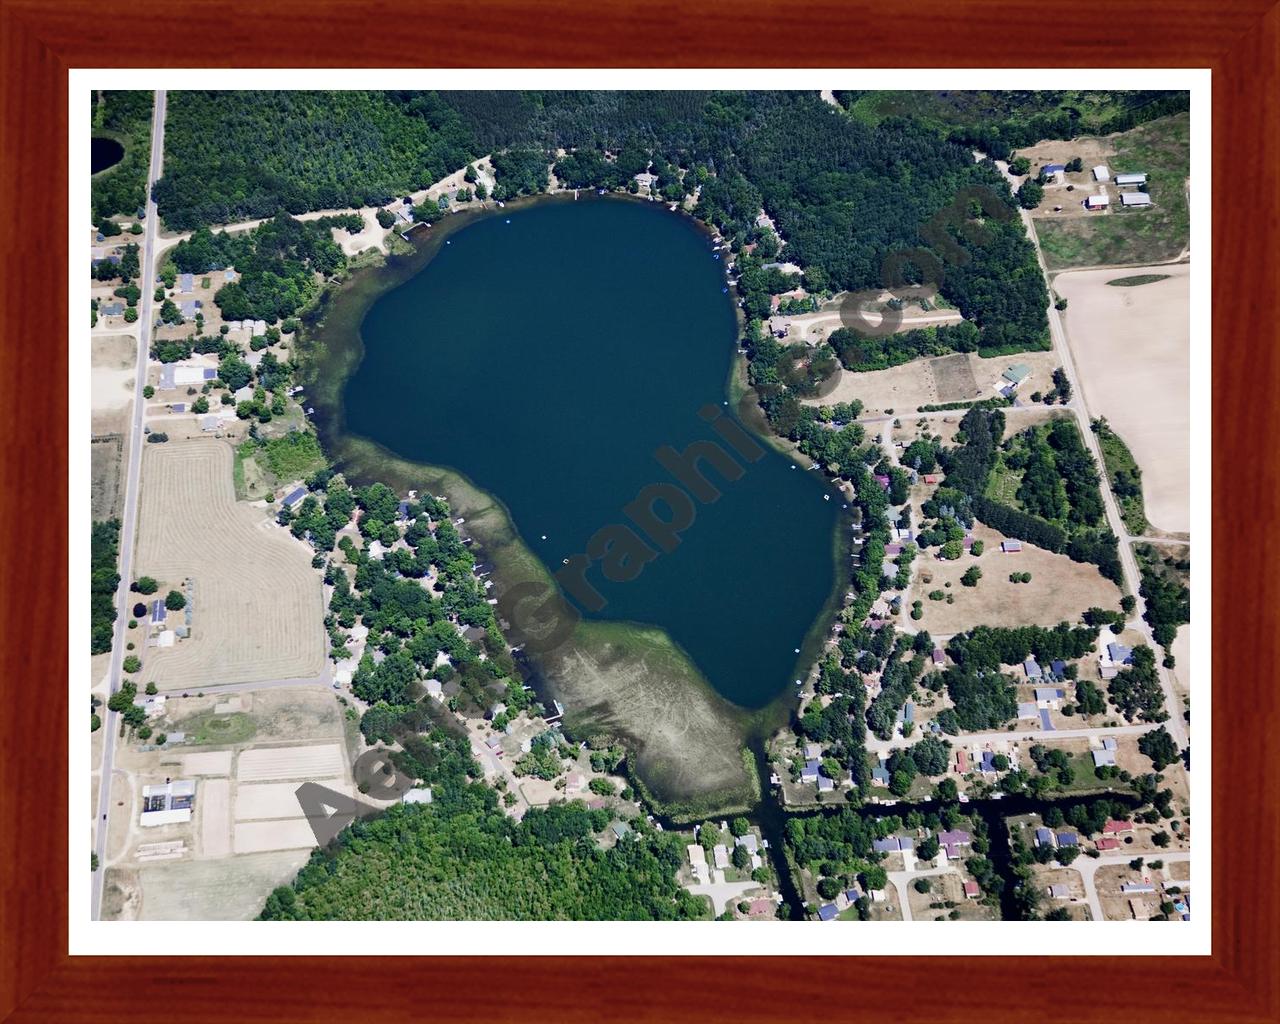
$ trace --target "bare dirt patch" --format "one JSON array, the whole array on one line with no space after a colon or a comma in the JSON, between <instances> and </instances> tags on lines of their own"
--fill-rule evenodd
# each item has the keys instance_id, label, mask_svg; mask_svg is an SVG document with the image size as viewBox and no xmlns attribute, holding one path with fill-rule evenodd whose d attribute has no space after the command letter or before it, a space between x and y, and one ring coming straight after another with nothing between
<instances>
[{"instance_id":1,"label":"bare dirt patch","mask_svg":"<svg viewBox=\"0 0 1280 1024\"><path fill-rule=\"evenodd\" d=\"M119 518L122 508L122 496L121 479L125 441L121 433L94 435L91 445L91 506L92 516L95 521Z\"/></svg>"},{"instance_id":2,"label":"bare dirt patch","mask_svg":"<svg viewBox=\"0 0 1280 1024\"><path fill-rule=\"evenodd\" d=\"M1080 379L1079 383L1092 415L1106 417L1113 430L1125 440L1143 474L1143 495L1147 517L1154 526L1173 533L1190 530L1190 323L1189 319L1190 267L1184 264L1159 268L1168 278L1136 287L1110 288L1107 281L1125 274L1112 270L1075 271L1057 275L1053 288L1070 302L1064 323Z\"/></svg>"},{"instance_id":3,"label":"bare dirt patch","mask_svg":"<svg viewBox=\"0 0 1280 1024\"><path fill-rule=\"evenodd\" d=\"M807 400L810 405L830 405L857 400L862 402L867 413L875 413L893 409L897 415L914 413L920 406L993 398L997 396L995 385L1006 368L1016 363L1026 364L1033 371L1020 390L1025 394L1051 386L1051 373L1059 364L1053 352L1025 352L1009 356L984 358L974 353L955 354L950 356L916 360L889 369L864 372L842 370L834 390L820 398ZM957 419L964 413L959 409Z\"/></svg>"},{"instance_id":4,"label":"bare dirt patch","mask_svg":"<svg viewBox=\"0 0 1280 1024\"><path fill-rule=\"evenodd\" d=\"M200 850L203 857L211 859L226 856L230 851L229 834L230 816L230 782L226 779L209 779L199 786L200 836Z\"/></svg>"},{"instance_id":5,"label":"bare dirt patch","mask_svg":"<svg viewBox=\"0 0 1280 1024\"><path fill-rule=\"evenodd\" d=\"M975 558L967 553L955 561L938 560L927 554L917 558L908 601L921 600L925 614L917 625L935 635L948 635L995 621L1007 626L1036 625L1051 626L1065 620L1074 622L1088 607L1119 608L1120 591L1091 564L1075 562L1064 556L1023 543L1020 553L1004 553L999 550L1003 535L979 523L974 525L973 536L984 543L983 554ZM976 587L963 587L959 578L974 564L984 573ZM1032 574L1030 583L1013 583L1007 578L1012 572ZM954 602L929 600L928 593L939 590L954 597Z\"/></svg>"},{"instance_id":6,"label":"bare dirt patch","mask_svg":"<svg viewBox=\"0 0 1280 1024\"><path fill-rule=\"evenodd\" d=\"M95 411L112 409L128 405L132 397L137 343L134 336L126 334L101 334L93 337L91 344L91 385L92 407Z\"/></svg>"},{"instance_id":7,"label":"bare dirt patch","mask_svg":"<svg viewBox=\"0 0 1280 1024\"><path fill-rule=\"evenodd\" d=\"M148 648L143 654L144 676L168 691L208 684L317 676L324 666L323 605L320 580L310 566L306 548L268 520L263 510L235 502L231 475L232 449L220 441L203 440L145 447L137 561L137 573L169 581L191 580L192 636L166 649Z\"/></svg>"}]
</instances>

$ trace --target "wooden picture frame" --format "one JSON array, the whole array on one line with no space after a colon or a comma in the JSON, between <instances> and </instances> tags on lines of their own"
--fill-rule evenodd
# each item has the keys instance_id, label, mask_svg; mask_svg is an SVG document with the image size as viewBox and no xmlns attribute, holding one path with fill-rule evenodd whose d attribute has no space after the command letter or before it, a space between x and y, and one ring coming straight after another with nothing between
<instances>
[{"instance_id":1,"label":"wooden picture frame","mask_svg":"<svg viewBox=\"0 0 1280 1024\"><path fill-rule=\"evenodd\" d=\"M419 1018L488 1020L863 1019L888 1013L902 1020L1271 1021L1280 1019L1277 888L1271 853L1280 828L1268 741L1277 723L1278 588L1271 534L1280 493L1277 331L1270 305L1280 283L1275 227L1280 220L1280 8L1264 2L1100 4L1057 9L1026 2L983 4L923 0L901 9L804 1L794 5L576 5L508 0L466 13L405 3L312 2L94 5L80 0L0 0L3 101L0 189L7 271L0 280L4 579L0 608L8 642L8 707L0 719L0 936L0 1019L11 1021L399 1021ZM1212 956L1183 958L1007 958L850 957L762 962L746 958L415 959L249 957L75 958L67 953L67 622L67 439L64 379L82 360L67 349L67 69L110 66L521 67L789 66L798 61L814 67L913 66L1209 67L1213 75L1213 269L1220 299L1214 311L1213 408L1197 418L1214 429L1213 522L1219 541L1213 572L1214 903Z\"/></svg>"}]
</instances>

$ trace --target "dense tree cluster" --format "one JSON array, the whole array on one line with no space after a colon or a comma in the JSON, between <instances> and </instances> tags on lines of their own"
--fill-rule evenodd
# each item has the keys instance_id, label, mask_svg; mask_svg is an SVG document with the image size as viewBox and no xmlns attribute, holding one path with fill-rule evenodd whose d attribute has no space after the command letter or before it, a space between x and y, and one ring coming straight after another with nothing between
<instances>
[{"instance_id":1,"label":"dense tree cluster","mask_svg":"<svg viewBox=\"0 0 1280 1024\"><path fill-rule=\"evenodd\" d=\"M917 328L877 337L862 334L850 328L842 327L833 332L828 339L846 369L854 371L870 371L888 368L919 358L945 355L949 353L981 351L981 336L976 326L968 321L958 324Z\"/></svg>"},{"instance_id":2,"label":"dense tree cluster","mask_svg":"<svg viewBox=\"0 0 1280 1024\"><path fill-rule=\"evenodd\" d=\"M706 917L705 904L675 883L683 852L677 839L637 819L631 833L606 850L596 837L609 826L609 812L588 810L580 801L532 809L517 823L501 812L494 790L467 777L479 775L464 739L440 728L410 744L403 762L434 789L431 804L396 805L374 819L357 821L341 834L331 849L317 850L291 886L279 887L267 898L260 920L670 920Z\"/></svg>"},{"instance_id":3,"label":"dense tree cluster","mask_svg":"<svg viewBox=\"0 0 1280 1024\"><path fill-rule=\"evenodd\" d=\"M315 210L385 205L394 197L425 188L477 156L472 135L457 112L433 92L383 93L372 91L189 91L169 93L164 174L153 190L160 213L169 229L183 231L202 226L272 216L282 210L294 214Z\"/></svg>"},{"instance_id":4,"label":"dense tree cluster","mask_svg":"<svg viewBox=\"0 0 1280 1024\"><path fill-rule=\"evenodd\" d=\"M93 223L101 225L113 215L136 216L145 208L147 173L150 150L150 131L154 94L149 91L94 91L92 102L92 124L95 132L102 132L122 142L125 151L119 163L93 177L91 185Z\"/></svg>"},{"instance_id":5,"label":"dense tree cluster","mask_svg":"<svg viewBox=\"0 0 1280 1024\"><path fill-rule=\"evenodd\" d=\"M1164 697L1155 665L1154 652L1144 644L1133 649L1131 664L1120 670L1108 685L1108 692L1113 703L1130 722L1139 717L1142 721L1163 722L1169 717L1164 708Z\"/></svg>"},{"instance_id":6,"label":"dense tree cluster","mask_svg":"<svg viewBox=\"0 0 1280 1024\"><path fill-rule=\"evenodd\" d=\"M92 523L91 542L91 605L91 654L98 654L110 651L117 612L115 605L115 593L120 581L117 566L120 523L115 519Z\"/></svg>"},{"instance_id":7,"label":"dense tree cluster","mask_svg":"<svg viewBox=\"0 0 1280 1024\"><path fill-rule=\"evenodd\" d=\"M1096 631L1083 626L1073 627L1065 621L1051 628L1036 626L1008 627L979 626L953 636L947 646L947 652L957 664L976 669L996 670L1002 665L1019 665L1032 655L1043 664L1054 660L1073 661L1087 656L1092 652L1096 639Z\"/></svg>"},{"instance_id":8,"label":"dense tree cluster","mask_svg":"<svg viewBox=\"0 0 1280 1024\"><path fill-rule=\"evenodd\" d=\"M215 233L202 227L176 246L168 260L179 273L199 273L235 267L240 279L223 285L213 296L225 320L261 319L273 324L295 314L318 294L320 279L344 270L347 262L341 248L332 238L331 227L360 230L360 218L353 215L301 221L282 213L249 232Z\"/></svg>"},{"instance_id":9,"label":"dense tree cluster","mask_svg":"<svg viewBox=\"0 0 1280 1024\"><path fill-rule=\"evenodd\" d=\"M1185 557L1163 556L1151 545L1141 545L1136 549L1141 575L1140 592L1145 602L1144 618L1151 625L1154 638L1166 651L1166 658L1171 657L1170 649L1176 636L1177 627L1190 622L1190 591L1181 574L1190 570L1190 561Z\"/></svg>"},{"instance_id":10,"label":"dense tree cluster","mask_svg":"<svg viewBox=\"0 0 1280 1024\"><path fill-rule=\"evenodd\" d=\"M1103 576L1119 585L1124 581L1117 539L1105 525L1087 525L1101 521L1102 508L1096 469L1072 422L1059 420L1046 430L1036 429L1031 432L1037 440L1023 440L1012 456L1025 465L1034 462L1031 483L1019 487L1020 500L1030 500L1034 507L1061 516L1057 522L999 502L983 494L1000 454L998 447L1003 434L1004 414L1000 411L975 407L966 412L956 436L957 445L940 453L947 485L968 493L973 512L978 519L1004 535L1024 540L1056 553L1065 553L1074 561L1095 563Z\"/></svg>"}]
</instances>

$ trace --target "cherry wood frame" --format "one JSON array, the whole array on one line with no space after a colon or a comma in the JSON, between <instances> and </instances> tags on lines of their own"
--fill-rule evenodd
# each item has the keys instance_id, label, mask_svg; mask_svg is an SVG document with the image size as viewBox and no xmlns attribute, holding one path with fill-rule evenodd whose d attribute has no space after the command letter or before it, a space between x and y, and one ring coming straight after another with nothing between
<instances>
[{"instance_id":1,"label":"cherry wood frame","mask_svg":"<svg viewBox=\"0 0 1280 1024\"><path fill-rule=\"evenodd\" d=\"M0 614L6 637L6 711L0 718L0 1018L12 1021L401 1021L409 1019L701 1020L858 1019L889 1013L902 1020L1280 1021L1280 969L1275 851L1280 825L1266 742L1277 725L1276 545L1267 539L1277 519L1280 364L1274 303L1280 281L1277 259L1280 9L1267 0L1136 0L1128 4L1089 0L1063 7L1020 0L914 0L910 4L797 0L786 7L749 0L718 4L508 0L463 8L402 0L185 0L168 3L0 0L0 237L6 265L0 280L1 563ZM1213 89L1214 412L1197 411L1196 429L1214 428L1214 564L1214 954L1196 958L834 958L795 960L600 957L592 959L148 958L67 956L67 777L66 519L68 438L64 432L67 310L67 69L100 66L565 67L768 67L817 67L1210 67Z\"/></svg>"}]
</instances>

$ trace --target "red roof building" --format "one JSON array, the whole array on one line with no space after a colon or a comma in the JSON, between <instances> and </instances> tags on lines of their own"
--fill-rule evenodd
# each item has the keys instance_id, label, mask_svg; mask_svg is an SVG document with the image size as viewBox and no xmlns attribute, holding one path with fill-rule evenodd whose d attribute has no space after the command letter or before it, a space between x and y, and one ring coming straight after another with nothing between
<instances>
[{"instance_id":1,"label":"red roof building","mask_svg":"<svg viewBox=\"0 0 1280 1024\"><path fill-rule=\"evenodd\" d=\"M1131 822L1119 821L1114 819L1108 819L1102 830L1104 835L1119 835L1131 833L1135 830Z\"/></svg>"},{"instance_id":2,"label":"red roof building","mask_svg":"<svg viewBox=\"0 0 1280 1024\"><path fill-rule=\"evenodd\" d=\"M964 884L964 892L966 897L972 899L977 899L981 893L980 887L976 881L966 881Z\"/></svg>"},{"instance_id":3,"label":"red roof building","mask_svg":"<svg viewBox=\"0 0 1280 1024\"><path fill-rule=\"evenodd\" d=\"M1114 838L1101 838L1096 843L1096 848L1101 852L1117 849L1121 847L1120 841Z\"/></svg>"}]
</instances>

